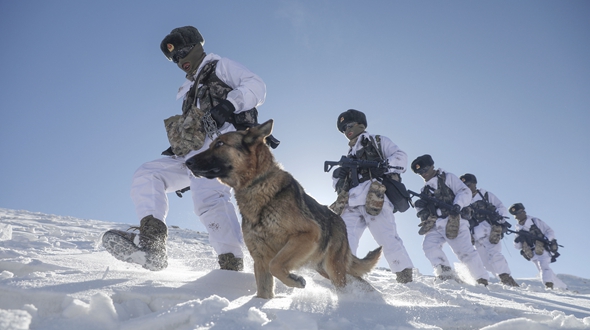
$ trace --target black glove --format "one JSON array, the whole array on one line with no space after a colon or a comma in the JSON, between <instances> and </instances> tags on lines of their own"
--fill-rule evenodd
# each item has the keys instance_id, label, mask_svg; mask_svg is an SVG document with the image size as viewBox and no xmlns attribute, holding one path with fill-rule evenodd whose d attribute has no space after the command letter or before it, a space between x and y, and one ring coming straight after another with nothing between
<instances>
[{"instance_id":1,"label":"black glove","mask_svg":"<svg viewBox=\"0 0 590 330\"><path fill-rule=\"evenodd\" d=\"M370 169L371 175L374 178L379 178L383 176L387 171L389 169L385 168L380 167L376 168L372 168Z\"/></svg>"},{"instance_id":2,"label":"black glove","mask_svg":"<svg viewBox=\"0 0 590 330\"><path fill-rule=\"evenodd\" d=\"M350 169L348 168L339 167L335 169L333 173L333 178L338 179L345 179L350 171Z\"/></svg>"},{"instance_id":3,"label":"black glove","mask_svg":"<svg viewBox=\"0 0 590 330\"><path fill-rule=\"evenodd\" d=\"M514 242L517 243L521 243L525 242L525 239L524 235L519 235L515 238Z\"/></svg>"},{"instance_id":4,"label":"black glove","mask_svg":"<svg viewBox=\"0 0 590 330\"><path fill-rule=\"evenodd\" d=\"M461 207L458 204L454 204L451 210L449 210L449 214L452 216L459 216L461 211Z\"/></svg>"},{"instance_id":5,"label":"black glove","mask_svg":"<svg viewBox=\"0 0 590 330\"><path fill-rule=\"evenodd\" d=\"M233 114L234 114L235 108L232 103L228 100L223 100L210 110L211 118L215 121L218 128L219 128L227 121L231 119Z\"/></svg>"},{"instance_id":6,"label":"black glove","mask_svg":"<svg viewBox=\"0 0 590 330\"><path fill-rule=\"evenodd\" d=\"M428 203L428 202L422 199L418 199L414 204L415 207L417 208L421 208L423 209L427 207Z\"/></svg>"},{"instance_id":7,"label":"black glove","mask_svg":"<svg viewBox=\"0 0 590 330\"><path fill-rule=\"evenodd\" d=\"M422 220L420 221L425 221L430 215L430 211L426 208L423 209L417 212L416 216Z\"/></svg>"},{"instance_id":8,"label":"black glove","mask_svg":"<svg viewBox=\"0 0 590 330\"><path fill-rule=\"evenodd\" d=\"M552 239L554 240L551 240L549 248L550 252L554 253L558 251L558 245L556 241L556 239Z\"/></svg>"},{"instance_id":9,"label":"black glove","mask_svg":"<svg viewBox=\"0 0 590 330\"><path fill-rule=\"evenodd\" d=\"M467 220L471 220L473 216L473 210L469 205L461 210L461 217Z\"/></svg>"}]
</instances>

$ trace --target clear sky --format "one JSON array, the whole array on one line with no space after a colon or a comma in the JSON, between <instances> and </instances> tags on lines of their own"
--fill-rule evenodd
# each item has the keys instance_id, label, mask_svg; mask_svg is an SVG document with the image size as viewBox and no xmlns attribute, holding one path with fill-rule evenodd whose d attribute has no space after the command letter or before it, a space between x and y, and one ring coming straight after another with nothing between
<instances>
[{"instance_id":1,"label":"clear sky","mask_svg":"<svg viewBox=\"0 0 590 330\"><path fill-rule=\"evenodd\" d=\"M205 37L205 50L238 61L259 75L267 85L267 101L259 108L260 120L275 119L275 136L283 142L273 154L321 204L330 204L335 198L329 174L323 172L324 160L337 160L348 150L346 138L336 130L336 117L351 107L367 113L369 133L386 135L408 154L409 162L422 154L431 153L436 165L454 174L474 173L481 187L495 193L507 206L522 201L529 214L543 219L556 231L562 255L552 268L557 272L590 278L588 189L590 181L584 170L590 161L590 1L226 1L59 1L0 1L0 207L133 224L138 223L129 194L131 178L138 165L157 158L168 146L163 120L180 112L181 101L175 101L176 91L184 80L184 73L162 55L158 44L174 27L195 25ZM433 272L423 253L414 210L397 216L398 230L417 268L425 275ZM170 195L171 209L167 224L204 231L193 211L191 199ZM513 276L537 276L533 264L524 260L512 246L512 236L502 242ZM422 179L410 171L401 176L410 190L422 188ZM377 245L367 232L357 254L362 255Z\"/></svg>"}]
</instances>

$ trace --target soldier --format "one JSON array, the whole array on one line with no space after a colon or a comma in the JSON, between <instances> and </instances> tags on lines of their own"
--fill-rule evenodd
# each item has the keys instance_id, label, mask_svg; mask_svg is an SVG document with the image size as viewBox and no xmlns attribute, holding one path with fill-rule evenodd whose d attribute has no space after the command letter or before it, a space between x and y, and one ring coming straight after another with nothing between
<instances>
[{"instance_id":1,"label":"soldier","mask_svg":"<svg viewBox=\"0 0 590 330\"><path fill-rule=\"evenodd\" d=\"M439 168L435 170L433 158L427 154L415 159L411 165L413 171L424 179L425 184L421 191L421 195L432 197L448 205L453 205L450 210L442 207L431 201L423 198L416 201L417 216L421 219L419 234L424 236L422 247L426 256L434 268L435 275L441 280L455 279L460 282L452 268L442 248L444 243L448 243L452 250L460 261L466 266L477 283L486 286L488 285L488 274L483 265L481 259L472 244L468 220L461 218L461 209L471 203L471 192L456 175Z\"/></svg>"},{"instance_id":2,"label":"soldier","mask_svg":"<svg viewBox=\"0 0 590 330\"><path fill-rule=\"evenodd\" d=\"M337 121L337 128L349 141L349 148L348 157L356 160L379 161L386 160L391 167L375 169L361 168L358 172L358 186L351 187L352 174L349 168L339 167L333 172L334 186L339 195L338 199L331 207L336 213L340 214L346 225L349 243L352 251L356 256L359 241L365 229L368 228L378 244L383 247L383 253L390 266L391 271L396 274L396 282L401 283L413 282L413 264L397 232L394 214L394 205L385 195L385 186L378 181L385 175L396 181L401 182L400 174L405 172L407 164L407 155L398 146L385 136L369 134L366 130L367 122L365 114L357 110L351 109L339 114Z\"/></svg>"},{"instance_id":3,"label":"soldier","mask_svg":"<svg viewBox=\"0 0 590 330\"><path fill-rule=\"evenodd\" d=\"M472 211L462 212L465 218L471 222L471 231L475 247L480 256L484 266L487 270L499 278L502 283L509 286L517 287L519 286L513 278L507 262L502 253L502 249L501 244L498 244L502 237L503 226L508 225L505 220L508 216L508 212L502 203L493 193L477 187L477 180L474 174L466 173L459 178L472 192L472 196L471 205L463 209Z\"/></svg>"},{"instance_id":4,"label":"soldier","mask_svg":"<svg viewBox=\"0 0 590 330\"><path fill-rule=\"evenodd\" d=\"M168 211L168 193L190 188L195 212L209 233L209 241L218 255L218 261L222 270L243 270L243 241L240 225L233 205L230 201L230 188L216 180L194 177L185 166L185 160L207 149L216 136L256 122L257 107L264 103L267 88L260 78L240 64L212 53L206 54L203 49L204 39L196 27L184 26L173 30L161 41L160 48L168 60L172 61L184 72L186 80L178 91L177 98L184 98L181 115L172 116L164 121L171 147L163 153L164 157L144 164L135 172L130 193L140 222L139 234L110 229L103 236L103 244L108 252L120 260L140 264L145 268L154 271L165 269L168 265L166 252L167 228L165 222Z\"/></svg>"},{"instance_id":5,"label":"soldier","mask_svg":"<svg viewBox=\"0 0 590 330\"><path fill-rule=\"evenodd\" d=\"M515 203L510 207L509 211L515 218L518 222L515 227L515 231L517 235L514 241L514 245L516 249L521 250L521 255L526 259L533 262L539 271L540 275L542 281L549 290L555 287L563 289L567 289L566 284L561 281L555 274L550 267L550 263L555 261L559 254L557 253L558 247L554 232L546 223L536 217L528 216L522 203Z\"/></svg>"}]
</instances>

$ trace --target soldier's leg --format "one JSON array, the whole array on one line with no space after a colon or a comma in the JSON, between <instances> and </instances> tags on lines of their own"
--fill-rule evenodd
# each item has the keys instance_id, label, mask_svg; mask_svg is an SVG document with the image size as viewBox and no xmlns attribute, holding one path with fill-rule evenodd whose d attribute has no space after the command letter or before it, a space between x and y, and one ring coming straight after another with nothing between
<instances>
[{"instance_id":1,"label":"soldier's leg","mask_svg":"<svg viewBox=\"0 0 590 330\"><path fill-rule=\"evenodd\" d=\"M356 253L358 248L359 242L366 227L367 226L362 214L361 209L364 209L364 206L350 207L346 206L343 211L341 216L346 226L348 239L350 247L352 254L356 256Z\"/></svg>"},{"instance_id":2,"label":"soldier's leg","mask_svg":"<svg viewBox=\"0 0 590 330\"><path fill-rule=\"evenodd\" d=\"M450 268L450 263L446 255L442 249L443 245L446 241L444 234L444 226L442 226L442 234L438 224L439 219L437 221L437 225L424 235L424 238L422 243L422 247L426 257L430 262L432 266L436 269L439 265L445 266Z\"/></svg>"},{"instance_id":3,"label":"soldier's leg","mask_svg":"<svg viewBox=\"0 0 590 330\"><path fill-rule=\"evenodd\" d=\"M488 274L477 251L476 251L471 242L471 235L469 229L469 224L467 220L461 219L459 229L458 236L454 239L446 239L449 245L457 257L468 269L472 276L476 279L488 279Z\"/></svg>"},{"instance_id":4,"label":"soldier's leg","mask_svg":"<svg viewBox=\"0 0 590 330\"><path fill-rule=\"evenodd\" d=\"M243 239L240 224L234 206L231 202L231 190L228 186L224 185L215 179L200 178L192 177L190 185L193 199L195 212L205 227L209 234L209 242L217 253L219 255L231 253L237 258L243 258Z\"/></svg>"},{"instance_id":5,"label":"soldier's leg","mask_svg":"<svg viewBox=\"0 0 590 330\"><path fill-rule=\"evenodd\" d=\"M379 215L373 216L366 214L365 217L368 228L378 244L383 247L383 253L389 265L392 272L399 272L407 268L414 268L413 264L407 252L402 240L398 235L392 205L387 200L383 206L382 210Z\"/></svg>"},{"instance_id":6,"label":"soldier's leg","mask_svg":"<svg viewBox=\"0 0 590 330\"><path fill-rule=\"evenodd\" d=\"M138 221L151 214L155 218L165 222L169 210L167 193L182 189L190 185L190 180L184 165L184 159L172 157L164 157L157 160L145 163L138 168L133 177L131 188L131 197L137 213Z\"/></svg>"}]
</instances>

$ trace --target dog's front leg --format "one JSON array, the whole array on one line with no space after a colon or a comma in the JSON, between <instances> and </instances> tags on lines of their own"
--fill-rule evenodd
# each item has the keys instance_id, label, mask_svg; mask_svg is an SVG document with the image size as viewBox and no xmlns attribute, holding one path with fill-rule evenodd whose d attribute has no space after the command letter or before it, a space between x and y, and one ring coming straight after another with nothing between
<instances>
[{"instance_id":1,"label":"dog's front leg","mask_svg":"<svg viewBox=\"0 0 590 330\"><path fill-rule=\"evenodd\" d=\"M315 237L312 233L306 232L291 236L288 241L284 246L270 262L270 267L271 273L289 287L304 288L306 284L304 277L291 273L291 271L300 267L306 263L310 256L317 247L314 239Z\"/></svg>"},{"instance_id":2,"label":"dog's front leg","mask_svg":"<svg viewBox=\"0 0 590 330\"><path fill-rule=\"evenodd\" d=\"M254 268L255 276L257 287L257 297L265 299L270 299L274 297L274 278L271 273L268 266L267 262L260 261L254 260Z\"/></svg>"}]
</instances>

